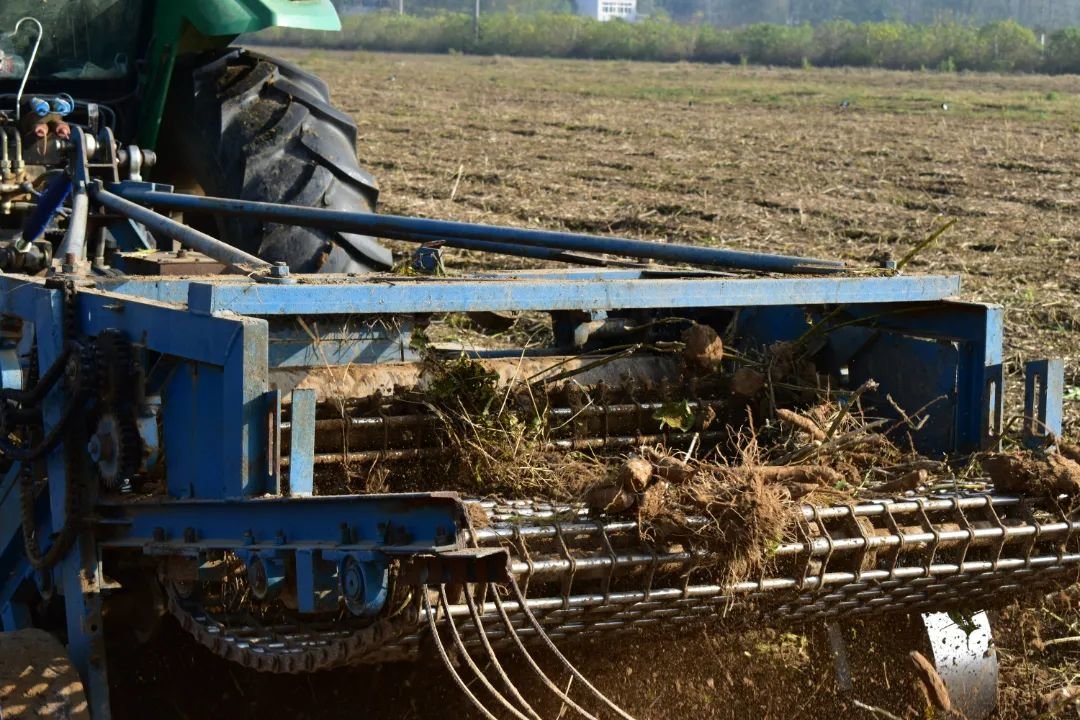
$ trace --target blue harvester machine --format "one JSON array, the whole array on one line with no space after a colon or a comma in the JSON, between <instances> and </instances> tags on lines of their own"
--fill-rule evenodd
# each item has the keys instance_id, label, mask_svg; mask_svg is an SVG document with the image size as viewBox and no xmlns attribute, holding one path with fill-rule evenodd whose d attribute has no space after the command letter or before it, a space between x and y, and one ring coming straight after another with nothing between
<instances>
[{"instance_id":1,"label":"blue harvester machine","mask_svg":"<svg viewBox=\"0 0 1080 720\"><path fill-rule=\"evenodd\" d=\"M586 406L546 408L559 429L549 440L554 451L707 442L707 434L665 428L654 418L658 402L611 396L612 376L649 372L680 382L658 346L693 323L711 326L744 353L815 334L808 357L841 395L876 380L860 401L880 418L921 407L923 420L904 429L926 457L962 457L995 446L1001 439L1004 389L1001 307L957 301L958 277L905 275L892 268L855 269L833 262L697 247L197 197L137 178L153 156L73 128L65 171L71 187L39 195L32 220L51 242L5 242L7 274L0 275L0 460L0 649L29 628L45 628L63 639L95 719L109 716L103 609L112 594L141 592L216 655L264 672L303 673L351 664L384 662L456 647L496 657L502 647L558 652L551 640L664 623L704 622L744 607L785 624L924 613L939 672L976 717L993 709L996 672L986 616L976 615L961 643L943 611L980 608L1026 592L1070 583L1079 560L1076 521L1048 500L965 490L803 509L803 532L776 548L769 572L725 586L690 572L708 561L706 549L641 541L634 520L549 501L470 499L452 491L356 495L319 478L351 464L400 466L439 456L438 441L424 412L394 413L393 394L424 373L414 336L434 316L450 313L540 313L551 317L550 346L469 351L487 367L557 372L575 362L583 370L574 380L594 392ZM388 275L297 275L233 248L176 219L183 213L213 214L417 242L416 273ZM570 268L445 276L435 244L565 262ZM1062 369L1055 360L1029 365L1030 434L1060 433ZM453 675L485 702L514 717L534 717L523 699L470 684L470 670L449 662ZM692 397L687 407L700 408L726 398ZM602 711L622 714L603 698ZM244 590L226 599L226 585Z\"/></svg>"}]
</instances>

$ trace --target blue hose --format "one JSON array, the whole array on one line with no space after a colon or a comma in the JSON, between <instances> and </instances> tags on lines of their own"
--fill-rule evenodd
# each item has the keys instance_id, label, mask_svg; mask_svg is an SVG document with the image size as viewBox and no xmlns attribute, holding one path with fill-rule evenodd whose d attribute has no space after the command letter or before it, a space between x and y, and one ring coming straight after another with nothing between
<instances>
[{"instance_id":1,"label":"blue hose","mask_svg":"<svg viewBox=\"0 0 1080 720\"><path fill-rule=\"evenodd\" d=\"M24 245L28 245L42 236L63 204L71 194L72 188L71 178L65 173L55 175L50 181L43 193L38 197L36 207L24 225L22 236Z\"/></svg>"}]
</instances>

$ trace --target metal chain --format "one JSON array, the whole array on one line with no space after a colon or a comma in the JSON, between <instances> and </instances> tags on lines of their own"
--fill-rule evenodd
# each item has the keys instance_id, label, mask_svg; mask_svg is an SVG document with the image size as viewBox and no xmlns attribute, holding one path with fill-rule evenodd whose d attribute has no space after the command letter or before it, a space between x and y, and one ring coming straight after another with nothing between
<instances>
[{"instance_id":1,"label":"metal chain","mask_svg":"<svg viewBox=\"0 0 1080 720\"><path fill-rule=\"evenodd\" d=\"M341 623L296 623L285 633L276 631L273 627L261 627L249 624L230 627L218 620L194 601L181 598L171 583L166 581L167 608L183 629L192 635L195 640L216 655L256 671L293 674L314 672L363 662L374 652L397 642L416 629L420 612L418 594L413 596L410 609L392 617L380 619L362 628L353 628ZM251 615L245 612L242 616L250 622Z\"/></svg>"},{"instance_id":2,"label":"metal chain","mask_svg":"<svg viewBox=\"0 0 1080 720\"><path fill-rule=\"evenodd\" d=\"M65 459L64 522L47 550L42 550L39 543L35 510L37 491L35 487L33 466L59 445L68 427L85 401L87 390L82 384L83 374L81 366L71 389L72 395L60 418L40 442L30 448L20 448L15 458L22 463L20 475L20 507L24 552L30 565L36 570L48 569L62 560L74 546L81 528L84 511L84 494L86 489L75 449L69 441L64 447ZM76 328L75 301L75 288L71 280L63 283L65 347L53 367L66 366L71 355ZM41 394L39 388L46 378L42 378L31 395ZM52 367L47 375L54 371Z\"/></svg>"}]
</instances>

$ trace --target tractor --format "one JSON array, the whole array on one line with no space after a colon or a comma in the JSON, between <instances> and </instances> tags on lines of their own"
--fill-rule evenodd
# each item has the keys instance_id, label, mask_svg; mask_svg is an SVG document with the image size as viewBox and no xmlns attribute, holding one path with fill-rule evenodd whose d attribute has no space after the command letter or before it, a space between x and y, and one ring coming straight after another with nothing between
<instances>
[{"instance_id":1,"label":"tractor","mask_svg":"<svg viewBox=\"0 0 1080 720\"><path fill-rule=\"evenodd\" d=\"M229 45L237 36L273 26L339 31L341 23L330 1L296 0L186 2L98 1L44 2L17 0L3 7L4 40L0 44L0 80L13 95L12 113L22 135L42 136L40 152L48 159L48 141L62 139L70 122L86 123L93 131L108 126L117 142L156 152L154 178L191 191L234 198L339 209L373 210L379 192L374 178L357 164L355 122L330 104L327 84L294 65ZM390 252L367 237L231 220L214 229L224 241L273 262L284 261L296 272L364 272L389 268ZM34 93L64 99L47 107L35 101ZM35 165L33 155L12 161Z\"/></svg>"},{"instance_id":2,"label":"tractor","mask_svg":"<svg viewBox=\"0 0 1080 720\"><path fill-rule=\"evenodd\" d=\"M957 300L959 277L909 274L893 263L861 268L834 260L377 214L378 185L357 162L355 124L331 105L326 83L288 62L229 45L239 36L273 26L336 31L340 21L328 0L5 0L0 18L0 718L111 718L107 628L149 638L166 618L214 655L261 673L295 674L437 656L481 717L540 718L539 706L508 679L508 656L568 713L630 717L559 650L560 643L648 627L723 626L727 623L825 624L840 686L853 684L843 622L880 618L923 658L922 674L970 719L988 717L996 703L997 665L986 607L1072 583L1080 560L1080 527L1062 481L1076 462L1060 447L1063 363L1041 359L1028 365L1023 459L999 453L1004 434L1003 308ZM546 328L538 340L489 339L466 346L439 338L441 323L458 316L496 323L526 317ZM521 271L454 273L444 264L444 247L529 259ZM413 244L416 252L398 264L380 239ZM573 684L551 678L552 664Z\"/></svg>"}]
</instances>

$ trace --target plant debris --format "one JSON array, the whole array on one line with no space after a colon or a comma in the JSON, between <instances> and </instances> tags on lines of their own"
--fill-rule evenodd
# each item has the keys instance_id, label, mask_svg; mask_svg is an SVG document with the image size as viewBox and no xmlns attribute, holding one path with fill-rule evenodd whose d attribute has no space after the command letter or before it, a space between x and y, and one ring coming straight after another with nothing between
<instances>
[{"instance_id":1,"label":"plant debris","mask_svg":"<svg viewBox=\"0 0 1080 720\"><path fill-rule=\"evenodd\" d=\"M860 404L863 394L878 387L871 380L838 398L819 379L797 343L775 343L758 362L765 372L724 356L723 343L714 329L693 323L671 351L682 353L682 377L658 387L636 382L620 387L579 384L577 369L560 370L545 380L510 378L464 355L448 358L432 354L424 360L426 382L392 400L427 416L441 454L431 463L411 466L417 490L452 489L471 496L581 504L595 514L634 517L643 541L702 550L717 581L738 582L764 570L774 548L802 533L803 504L828 505L878 497L899 497L941 490L989 488L1035 496L1080 495L1080 465L1074 459L1076 446L1061 443L1056 449L986 454L973 465L932 460L899 445L905 433L886 433L918 422L897 407L899 422L868 417ZM579 439L610 431L608 414L598 404L655 398L654 411L633 421L653 423L658 434L632 445L609 447ZM377 464L353 488L393 492L394 474ZM758 413L773 418L763 423L755 420ZM551 415L554 407L564 408L562 416ZM702 396L721 399L705 402L695 399ZM591 369L601 360L580 364Z\"/></svg>"}]
</instances>

